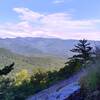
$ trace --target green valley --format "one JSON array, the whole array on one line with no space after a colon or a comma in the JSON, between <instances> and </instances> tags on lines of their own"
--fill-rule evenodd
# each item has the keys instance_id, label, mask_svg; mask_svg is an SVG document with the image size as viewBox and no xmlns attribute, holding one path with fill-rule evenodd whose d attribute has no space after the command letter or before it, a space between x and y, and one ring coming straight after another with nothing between
<instances>
[{"instance_id":1,"label":"green valley","mask_svg":"<svg viewBox=\"0 0 100 100\"><path fill-rule=\"evenodd\" d=\"M28 72L33 72L31 71L35 72L38 68L42 70L42 69L45 70L52 70L56 69L56 70L64 66L65 60L64 58L59 58L52 56L46 56L48 55L41 56L37 55L39 56L34 55L36 56L28 57L26 56L13 53L10 51L6 49L2 48L0 48L0 67L2 67L9 64L13 62L15 62L15 65L14 72L20 71L22 69L26 69L30 71Z\"/></svg>"}]
</instances>

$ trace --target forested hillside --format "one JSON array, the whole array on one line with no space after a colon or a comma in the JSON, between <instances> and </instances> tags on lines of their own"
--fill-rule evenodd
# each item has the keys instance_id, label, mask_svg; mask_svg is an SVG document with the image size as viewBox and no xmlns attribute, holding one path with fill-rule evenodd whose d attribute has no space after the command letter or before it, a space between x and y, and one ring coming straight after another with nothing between
<instances>
[{"instance_id":1,"label":"forested hillside","mask_svg":"<svg viewBox=\"0 0 100 100\"><path fill-rule=\"evenodd\" d=\"M2 48L0 48L0 67L2 67L9 64L13 62L15 62L15 65L14 72L18 71L22 69L26 69L30 71L28 72L30 72L34 71L35 73L36 69L41 68L42 70L42 67L44 71L44 69L47 70L51 70L58 69L64 66L65 59L61 58L59 58L52 56L47 56L43 55L45 56L42 56L38 57L40 56L36 57L37 56L29 57L13 53L9 50Z\"/></svg>"}]
</instances>

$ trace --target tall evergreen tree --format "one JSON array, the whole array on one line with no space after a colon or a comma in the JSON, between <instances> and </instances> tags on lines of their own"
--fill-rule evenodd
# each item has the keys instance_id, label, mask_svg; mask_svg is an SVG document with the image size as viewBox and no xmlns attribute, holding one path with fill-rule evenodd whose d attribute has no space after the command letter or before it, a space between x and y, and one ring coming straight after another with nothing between
<instances>
[{"instance_id":1,"label":"tall evergreen tree","mask_svg":"<svg viewBox=\"0 0 100 100\"><path fill-rule=\"evenodd\" d=\"M84 63L90 60L91 59L92 51L92 47L91 47L89 42L87 40L83 39L84 40L79 40L79 43L76 45L74 46L76 47L71 50L73 53L77 53L71 58L74 59L78 59L78 60L83 62L81 63Z\"/></svg>"}]
</instances>

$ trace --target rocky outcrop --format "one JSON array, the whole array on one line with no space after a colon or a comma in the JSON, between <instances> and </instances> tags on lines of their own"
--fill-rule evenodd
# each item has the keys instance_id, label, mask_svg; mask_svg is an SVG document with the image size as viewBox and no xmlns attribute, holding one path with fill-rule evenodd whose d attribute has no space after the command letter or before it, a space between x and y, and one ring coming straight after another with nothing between
<instances>
[{"instance_id":1,"label":"rocky outcrop","mask_svg":"<svg viewBox=\"0 0 100 100\"><path fill-rule=\"evenodd\" d=\"M42 91L28 98L27 100L63 100L67 98L76 91L78 91L80 88L80 84L79 86L78 82L80 78L80 77L84 75L84 72L80 71L82 72L79 72L68 79L63 81L61 81L58 83L54 85L49 88Z\"/></svg>"}]
</instances>

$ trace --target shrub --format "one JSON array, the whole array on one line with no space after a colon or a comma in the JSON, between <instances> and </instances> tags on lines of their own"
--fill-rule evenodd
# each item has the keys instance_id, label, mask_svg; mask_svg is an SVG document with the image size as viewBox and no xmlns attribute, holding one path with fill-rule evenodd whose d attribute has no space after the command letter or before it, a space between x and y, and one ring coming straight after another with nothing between
<instances>
[{"instance_id":1,"label":"shrub","mask_svg":"<svg viewBox=\"0 0 100 100\"><path fill-rule=\"evenodd\" d=\"M93 99L92 96L92 94L93 96L95 91L97 93L98 90L98 95L100 98L100 63L99 65L100 59L99 60L97 59L95 64L90 65L90 67L88 69L88 74L80 80L81 87L82 91L82 94L86 96L83 96L86 98L83 100L87 99L85 100L98 100L100 99L96 99L96 95Z\"/></svg>"},{"instance_id":2,"label":"shrub","mask_svg":"<svg viewBox=\"0 0 100 100\"><path fill-rule=\"evenodd\" d=\"M23 81L30 81L30 76L27 70L26 69L22 69L21 71L15 74L15 79L14 79L16 87L17 85L21 85Z\"/></svg>"}]
</instances>

